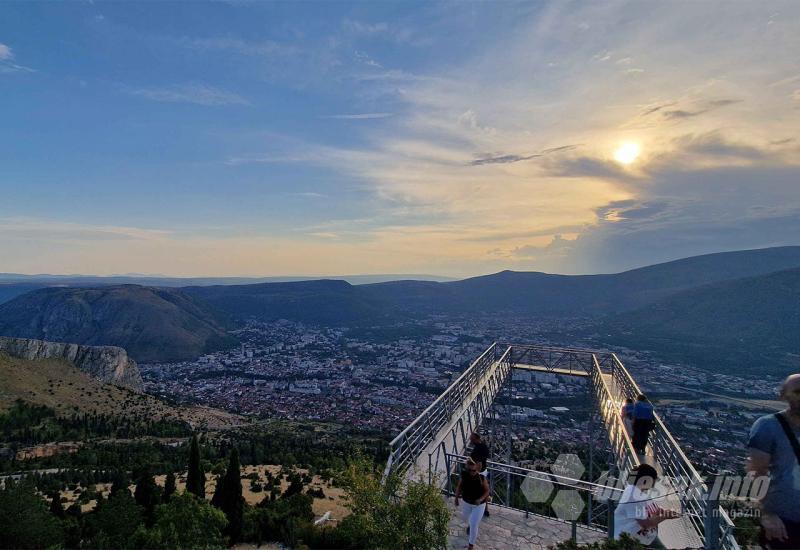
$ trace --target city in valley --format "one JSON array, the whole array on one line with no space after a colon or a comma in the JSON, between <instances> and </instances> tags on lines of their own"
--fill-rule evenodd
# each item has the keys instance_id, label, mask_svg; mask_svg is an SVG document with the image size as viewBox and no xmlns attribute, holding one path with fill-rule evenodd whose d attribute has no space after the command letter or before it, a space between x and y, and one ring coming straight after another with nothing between
<instances>
[{"instance_id":1,"label":"city in valley","mask_svg":"<svg viewBox=\"0 0 800 550\"><path fill-rule=\"evenodd\" d=\"M260 419L278 418L331 422L368 431L378 431L389 440L425 409L495 340L565 346L566 342L551 335L561 332L569 322L525 319L447 319L432 317L420 322L367 328L321 327L284 320L272 322L250 321L234 332L241 344L229 350L205 355L193 361L140 365L147 392L178 403L200 403ZM767 376L749 378L708 372L690 365L664 363L645 350L622 349L614 350L649 397L694 464L705 473L738 472L743 468L748 429L756 418L780 406L774 401L780 378ZM514 454L521 465L548 454L548 449L575 449L587 443L587 421L595 406L587 400L588 385L583 379L556 374L516 371L513 380ZM569 343L575 347L595 348L591 338Z\"/></svg>"}]
</instances>

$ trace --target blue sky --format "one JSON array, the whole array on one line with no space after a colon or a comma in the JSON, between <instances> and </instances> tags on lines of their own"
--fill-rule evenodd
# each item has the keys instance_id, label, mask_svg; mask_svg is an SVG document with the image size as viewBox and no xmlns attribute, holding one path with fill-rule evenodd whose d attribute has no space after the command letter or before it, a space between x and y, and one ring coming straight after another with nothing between
<instances>
[{"instance_id":1,"label":"blue sky","mask_svg":"<svg viewBox=\"0 0 800 550\"><path fill-rule=\"evenodd\" d=\"M451 2L0 3L0 272L101 273L143 272L176 275L307 275L406 272L470 275L508 268L577 273L613 271L704 252L800 243L800 57L800 6L796 3L455 3ZM614 158L626 142L640 151L629 164Z\"/></svg>"}]
</instances>

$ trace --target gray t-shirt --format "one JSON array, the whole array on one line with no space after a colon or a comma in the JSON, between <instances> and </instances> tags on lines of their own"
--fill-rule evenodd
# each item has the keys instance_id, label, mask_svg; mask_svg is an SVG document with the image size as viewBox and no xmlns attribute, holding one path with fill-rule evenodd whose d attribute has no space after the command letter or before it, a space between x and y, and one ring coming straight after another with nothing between
<instances>
[{"instance_id":1,"label":"gray t-shirt","mask_svg":"<svg viewBox=\"0 0 800 550\"><path fill-rule=\"evenodd\" d=\"M765 509L776 514L780 517L792 521L800 521L800 466L790 442L777 419L771 414L758 419L751 428L748 446L771 455L770 474L770 482L767 494L764 500ZM800 430L794 428L795 435L800 437Z\"/></svg>"}]
</instances>

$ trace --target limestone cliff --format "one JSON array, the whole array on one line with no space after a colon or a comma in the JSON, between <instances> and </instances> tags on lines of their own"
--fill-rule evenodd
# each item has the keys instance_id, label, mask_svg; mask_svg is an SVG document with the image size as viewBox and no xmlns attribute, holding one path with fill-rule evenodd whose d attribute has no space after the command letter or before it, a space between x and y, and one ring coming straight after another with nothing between
<instances>
[{"instance_id":1,"label":"limestone cliff","mask_svg":"<svg viewBox=\"0 0 800 550\"><path fill-rule=\"evenodd\" d=\"M135 361L131 359L123 348L112 346L90 346L66 343L58 343L32 339L5 337L0 336L0 349L12 356L28 360L47 359L63 359L100 381L126 387L138 392L142 392L142 379Z\"/></svg>"}]
</instances>

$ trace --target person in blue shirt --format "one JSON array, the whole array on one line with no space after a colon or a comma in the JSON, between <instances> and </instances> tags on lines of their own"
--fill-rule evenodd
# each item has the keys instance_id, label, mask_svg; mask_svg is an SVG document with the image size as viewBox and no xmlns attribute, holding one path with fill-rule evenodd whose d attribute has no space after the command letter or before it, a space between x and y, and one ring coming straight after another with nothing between
<instances>
[{"instance_id":1,"label":"person in blue shirt","mask_svg":"<svg viewBox=\"0 0 800 550\"><path fill-rule=\"evenodd\" d=\"M769 475L770 481L766 494L760 503L761 546L768 549L800 549L800 374L793 374L786 379L781 387L780 398L788 403L788 407L779 413L767 415L757 419L751 429L748 445L748 455L747 470L757 477Z\"/></svg>"},{"instance_id":2,"label":"person in blue shirt","mask_svg":"<svg viewBox=\"0 0 800 550\"><path fill-rule=\"evenodd\" d=\"M654 426L654 414L653 405L649 402L644 394L637 395L637 401L633 409L633 434L632 443L636 452L643 455L647 446L650 432Z\"/></svg>"},{"instance_id":3,"label":"person in blue shirt","mask_svg":"<svg viewBox=\"0 0 800 550\"><path fill-rule=\"evenodd\" d=\"M634 409L634 402L632 398L627 398L626 401L621 410L621 417L626 430L629 436L633 435L632 434L633 415Z\"/></svg>"}]
</instances>

